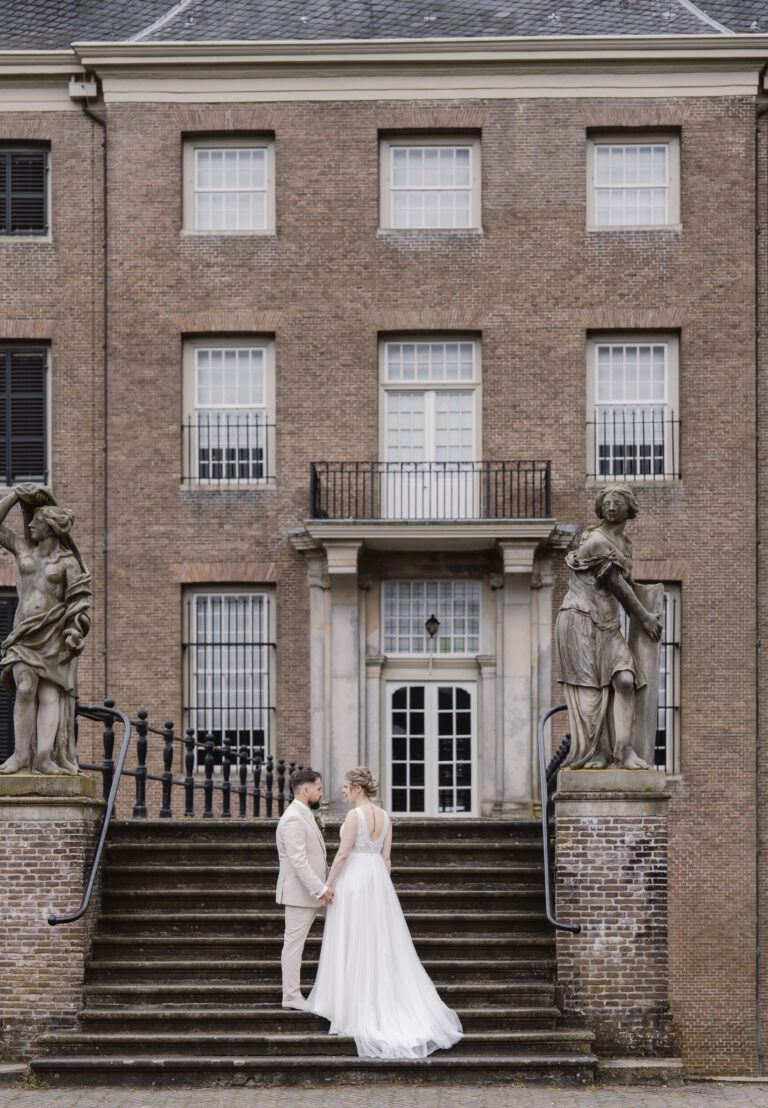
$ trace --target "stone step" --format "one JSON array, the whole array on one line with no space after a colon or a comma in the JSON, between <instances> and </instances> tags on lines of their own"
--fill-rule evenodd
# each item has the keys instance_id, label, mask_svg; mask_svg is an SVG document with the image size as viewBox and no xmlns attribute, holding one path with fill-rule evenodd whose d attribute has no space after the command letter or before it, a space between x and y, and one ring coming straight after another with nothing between
<instances>
[{"instance_id":1,"label":"stone step","mask_svg":"<svg viewBox=\"0 0 768 1108\"><path fill-rule=\"evenodd\" d=\"M140 962L168 959L200 957L200 938L184 934L172 936L151 935L138 938L126 935L104 935L97 933L92 942L92 959L97 962L133 959ZM474 936L469 947L466 936L428 936L416 937L415 944L420 957L449 958L469 952L483 960L512 957L518 948L513 936ZM279 959L283 941L283 935L231 935L222 930L220 934L206 936L206 949L215 950L218 957L227 956L238 958L245 956ZM322 934L313 932L307 939L304 950L305 958L318 957ZM538 917L533 912L526 926L538 933ZM545 932L551 938L551 930Z\"/></svg>"},{"instance_id":2,"label":"stone step","mask_svg":"<svg viewBox=\"0 0 768 1108\"><path fill-rule=\"evenodd\" d=\"M284 912L276 905L268 910L220 910L202 910L198 904L186 907L183 914L167 905L162 912L156 909L105 911L99 916L98 931L101 936L120 934L133 935L138 940L145 935L198 935L206 939L209 934L220 935L224 930L231 935L282 935L284 927ZM462 910L458 912L450 905L441 910L409 909L404 913L413 938L422 936L452 934L463 936L469 943L477 935L507 936L520 925L527 926L531 916L524 907L501 910ZM321 928L322 922L319 917L314 926L316 931Z\"/></svg>"},{"instance_id":3,"label":"stone step","mask_svg":"<svg viewBox=\"0 0 768 1108\"><path fill-rule=\"evenodd\" d=\"M103 866L103 889L116 892L124 889L155 890L172 890L180 888L203 889L225 887L231 890L267 890L273 894L277 880L279 867L275 864L189 864L181 866L174 864L110 864ZM479 889L508 889L512 883L530 882L527 892L540 895L543 864L539 862L503 863L491 865L468 862L435 865L424 861L417 865L395 863L392 869L392 879L397 886L432 888L441 886L458 887L464 890Z\"/></svg>"},{"instance_id":4,"label":"stone step","mask_svg":"<svg viewBox=\"0 0 768 1108\"><path fill-rule=\"evenodd\" d=\"M197 888L151 889L137 887L130 889L104 889L102 895L102 910L107 913L124 910L145 911L161 910L187 913L190 908L197 912L232 911L265 908L274 903L273 896L265 897L264 891L245 888L238 889L201 887ZM519 898L515 887L497 889L479 888L468 891L461 888L427 888L411 885L400 885L396 890L406 917L410 909L451 911L457 919L463 917L464 910L471 904L474 909L484 907L490 910L513 910L519 906Z\"/></svg>"},{"instance_id":5,"label":"stone step","mask_svg":"<svg viewBox=\"0 0 768 1108\"><path fill-rule=\"evenodd\" d=\"M84 1008L78 1014L78 1021L84 1030L135 1032L138 1026L145 1035L161 1032L169 1033L175 1029L181 1032L238 1031L256 1031L266 1026L273 1032L307 1033L316 1031L318 1025L316 1016L272 1006L239 1008L235 1007L208 1008L199 1005L191 1008L166 1006L154 1008ZM554 1027L561 1011L551 1002L553 990L537 994L532 984L529 997L522 996L521 1001L496 1007L460 1008L457 1013L466 1032L510 1029L521 1025Z\"/></svg>"},{"instance_id":6,"label":"stone step","mask_svg":"<svg viewBox=\"0 0 768 1108\"><path fill-rule=\"evenodd\" d=\"M478 1055L438 1052L421 1061L396 1062L345 1055L278 1057L273 1056L225 1058L208 1055L189 1056L157 1054L134 1059L127 1066L125 1056L56 1056L34 1060L31 1067L36 1076L53 1086L66 1087L109 1086L113 1088L162 1086L207 1087L243 1086L264 1087L342 1084L365 1087L373 1085L494 1085L536 1081L576 1085L593 1083L596 1063L595 1055L586 1046L582 1051L537 1053L521 1048L499 1055Z\"/></svg>"},{"instance_id":7,"label":"stone step","mask_svg":"<svg viewBox=\"0 0 768 1108\"><path fill-rule=\"evenodd\" d=\"M328 1035L326 1020L316 1019L314 1032L215 1032L158 1032L149 1037L146 1033L96 1032L59 1032L42 1035L39 1042L43 1052L64 1053L71 1056L81 1053L89 1055L104 1053L134 1058L161 1053L190 1056L205 1052L219 1057L266 1056L290 1057L294 1056L357 1055L354 1039ZM522 1046L528 1054L539 1055L555 1049L560 1052L581 1051L593 1041L593 1034L577 1028L557 1029L534 1027L466 1034L451 1050L452 1056L500 1054Z\"/></svg>"},{"instance_id":8,"label":"stone step","mask_svg":"<svg viewBox=\"0 0 768 1108\"><path fill-rule=\"evenodd\" d=\"M224 958L220 955L215 962L199 957L195 960L107 961L89 961L86 965L86 983L101 983L122 982L139 984L160 979L168 983L203 980L209 983L234 982L245 979L263 983L279 982L281 978L280 962L276 959L248 959ZM546 952L552 949L549 939L529 937L519 942L516 958L483 960L475 959L424 959L422 964L438 988L443 984L485 982L495 978L500 981L526 973L532 959L536 959L542 949ZM304 959L302 966L302 981L309 985L315 980L318 963L315 959Z\"/></svg>"},{"instance_id":9,"label":"stone step","mask_svg":"<svg viewBox=\"0 0 768 1108\"><path fill-rule=\"evenodd\" d=\"M84 1001L87 1008L125 1006L159 1006L172 1005L189 1006L201 1004L218 1007L233 1005L248 1006L259 1005L280 1006L281 992L279 982L263 983L192 981L170 984L156 980L152 983L119 982L97 983L85 983ZM445 983L438 986L441 997L451 1008L466 1007L481 1008L503 1006L514 993L515 986L528 981L532 976L552 987L555 964L554 958L525 961L518 979L511 976L505 981L492 980L478 983Z\"/></svg>"}]
</instances>

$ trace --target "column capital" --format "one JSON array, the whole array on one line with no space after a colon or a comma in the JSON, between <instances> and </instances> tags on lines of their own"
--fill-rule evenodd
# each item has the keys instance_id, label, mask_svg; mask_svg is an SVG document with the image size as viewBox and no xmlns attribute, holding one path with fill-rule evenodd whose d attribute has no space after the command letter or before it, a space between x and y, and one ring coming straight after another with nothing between
<instances>
[{"instance_id":1,"label":"column capital","mask_svg":"<svg viewBox=\"0 0 768 1108\"><path fill-rule=\"evenodd\" d=\"M498 546L502 556L504 574L532 574L534 560L538 545L538 541L517 541L515 542L499 542Z\"/></svg>"},{"instance_id":2,"label":"column capital","mask_svg":"<svg viewBox=\"0 0 768 1108\"><path fill-rule=\"evenodd\" d=\"M332 577L344 575L351 575L356 576L358 571L358 561L359 553L362 547L362 542L355 542L333 543L329 542L325 544L328 574Z\"/></svg>"}]
</instances>

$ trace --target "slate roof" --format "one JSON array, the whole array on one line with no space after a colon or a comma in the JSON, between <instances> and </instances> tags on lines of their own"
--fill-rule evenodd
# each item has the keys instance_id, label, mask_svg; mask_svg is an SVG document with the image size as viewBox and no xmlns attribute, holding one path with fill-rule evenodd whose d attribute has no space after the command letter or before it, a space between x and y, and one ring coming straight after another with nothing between
<instances>
[{"instance_id":1,"label":"slate roof","mask_svg":"<svg viewBox=\"0 0 768 1108\"><path fill-rule=\"evenodd\" d=\"M361 0L126 0L0 0L0 50L46 50L67 48L73 41L163 41L381 39L481 38L494 36L667 35L708 35L768 33L768 0L599 0Z\"/></svg>"}]
</instances>

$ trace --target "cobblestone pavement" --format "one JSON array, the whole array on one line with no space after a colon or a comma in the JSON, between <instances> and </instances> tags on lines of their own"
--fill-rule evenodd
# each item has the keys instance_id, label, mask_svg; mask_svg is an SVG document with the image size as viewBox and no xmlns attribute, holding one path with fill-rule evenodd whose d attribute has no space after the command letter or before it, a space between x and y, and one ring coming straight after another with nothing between
<instances>
[{"instance_id":1,"label":"cobblestone pavement","mask_svg":"<svg viewBox=\"0 0 768 1108\"><path fill-rule=\"evenodd\" d=\"M768 1084L694 1084L683 1087L669 1088L654 1086L571 1088L507 1086L476 1088L406 1087L331 1087L314 1090L295 1089L153 1090L117 1090L110 1088L71 1089L67 1090L12 1089L0 1090L0 1108L295 1108L412 1108L416 1098L420 1108L585 1108L746 1108L768 1108Z\"/></svg>"}]
</instances>

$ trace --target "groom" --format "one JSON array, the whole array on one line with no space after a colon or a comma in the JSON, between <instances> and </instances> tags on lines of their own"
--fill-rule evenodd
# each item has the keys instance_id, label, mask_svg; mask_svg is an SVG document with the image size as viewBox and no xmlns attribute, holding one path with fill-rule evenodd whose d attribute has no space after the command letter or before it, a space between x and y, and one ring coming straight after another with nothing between
<instances>
[{"instance_id":1,"label":"groom","mask_svg":"<svg viewBox=\"0 0 768 1108\"><path fill-rule=\"evenodd\" d=\"M290 780L294 798L278 822L276 836L280 867L276 891L276 902L285 906L285 933L281 959L282 975L282 1007L303 1010L307 1004L300 991L300 977L302 954L308 932L319 908L332 902L333 896L326 883L327 870L325 842L312 813L319 808L323 793L321 776L310 768L294 771Z\"/></svg>"}]
</instances>

